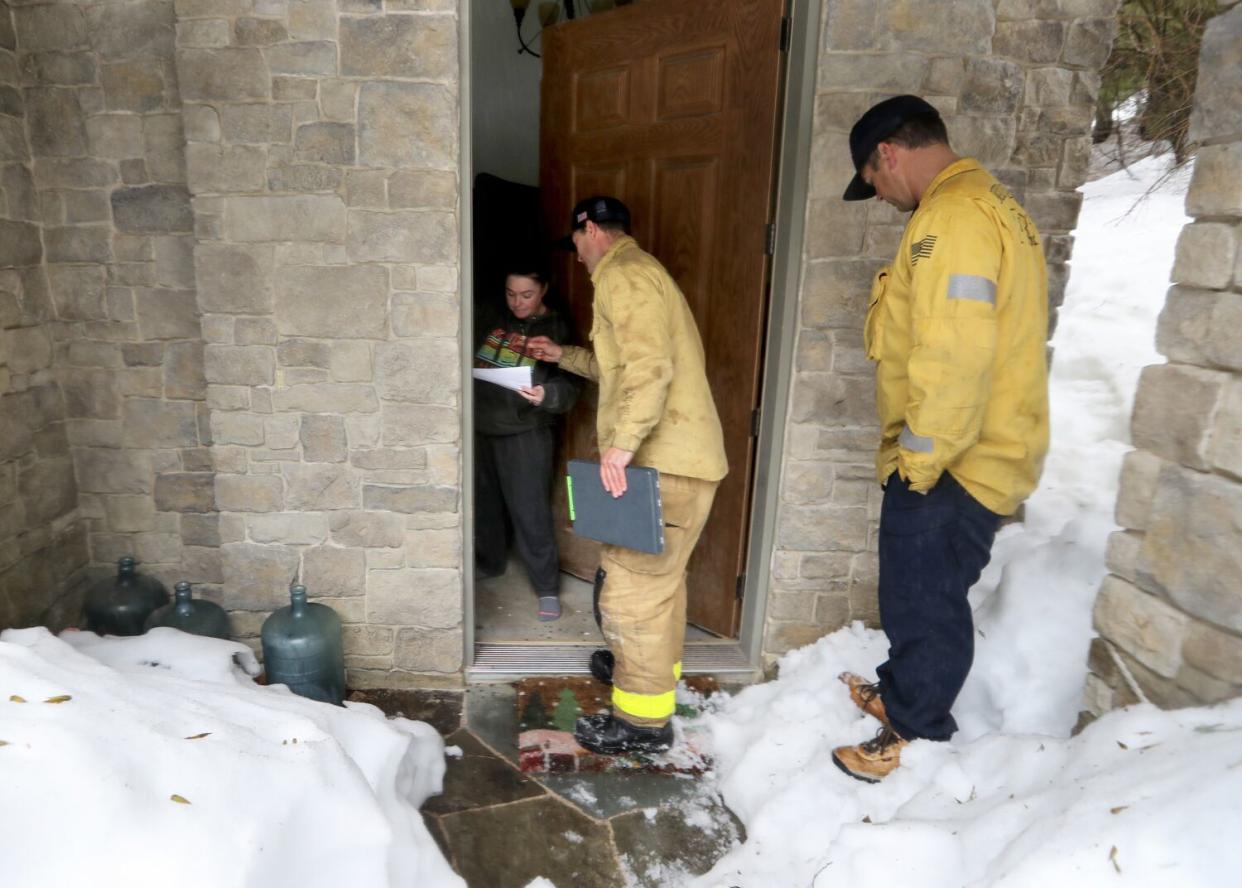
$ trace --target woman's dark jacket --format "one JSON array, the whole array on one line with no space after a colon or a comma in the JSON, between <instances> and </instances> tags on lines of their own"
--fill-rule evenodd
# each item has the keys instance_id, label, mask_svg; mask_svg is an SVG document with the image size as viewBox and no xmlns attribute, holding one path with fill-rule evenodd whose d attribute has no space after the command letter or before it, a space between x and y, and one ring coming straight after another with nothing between
<instances>
[{"instance_id":1,"label":"woman's dark jacket","mask_svg":"<svg viewBox=\"0 0 1242 888\"><path fill-rule=\"evenodd\" d=\"M482 434L497 436L513 435L555 423L557 414L565 413L575 404L581 387L582 378L560 369L557 364L537 360L526 353L527 343L533 337L546 336L558 344L565 344L571 336L570 327L561 315L550 307L543 315L522 320L505 310L484 315L477 329L479 345L475 354L474 367L481 368L532 366L532 386L542 385L546 393L540 406L529 403L520 394L489 382L476 380L474 384L475 431Z\"/></svg>"}]
</instances>

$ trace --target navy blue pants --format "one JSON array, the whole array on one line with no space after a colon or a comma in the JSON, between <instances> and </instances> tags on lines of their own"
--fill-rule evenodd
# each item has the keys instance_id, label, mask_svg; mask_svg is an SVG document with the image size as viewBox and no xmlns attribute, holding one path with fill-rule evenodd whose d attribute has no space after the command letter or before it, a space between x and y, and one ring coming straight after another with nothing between
<instances>
[{"instance_id":1,"label":"navy blue pants","mask_svg":"<svg viewBox=\"0 0 1242 888\"><path fill-rule=\"evenodd\" d=\"M947 740L958 729L950 711L971 667L974 650L974 627L967 594L986 566L1001 517L982 506L947 471L927 495L912 492L897 472L886 483L881 515L879 549L879 604L881 621L890 643L888 661L878 668L882 700L893 728L905 739Z\"/></svg>"}]
</instances>

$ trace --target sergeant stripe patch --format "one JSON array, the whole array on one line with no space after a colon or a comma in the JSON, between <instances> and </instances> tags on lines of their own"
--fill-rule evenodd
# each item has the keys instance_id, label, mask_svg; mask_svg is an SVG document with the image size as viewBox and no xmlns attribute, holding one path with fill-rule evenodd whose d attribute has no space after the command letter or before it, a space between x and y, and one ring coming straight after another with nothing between
<instances>
[{"instance_id":1,"label":"sergeant stripe patch","mask_svg":"<svg viewBox=\"0 0 1242 888\"><path fill-rule=\"evenodd\" d=\"M912 265L917 265L918 260L921 258L925 259L931 256L937 237L933 235L927 235L922 239L911 244L911 259Z\"/></svg>"}]
</instances>

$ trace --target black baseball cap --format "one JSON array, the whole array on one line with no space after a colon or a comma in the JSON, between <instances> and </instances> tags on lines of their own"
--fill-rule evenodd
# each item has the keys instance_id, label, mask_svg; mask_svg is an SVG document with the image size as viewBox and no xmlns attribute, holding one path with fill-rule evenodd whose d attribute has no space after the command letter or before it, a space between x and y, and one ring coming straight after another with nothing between
<instances>
[{"instance_id":1,"label":"black baseball cap","mask_svg":"<svg viewBox=\"0 0 1242 888\"><path fill-rule=\"evenodd\" d=\"M900 95L877 103L864 113L850 130L849 146L856 173L843 194L843 199L847 201L865 200L875 196L875 189L863 180L861 171L878 145L893 134L904 124L913 119L928 117L940 119L939 112L922 98L912 95Z\"/></svg>"},{"instance_id":2,"label":"black baseball cap","mask_svg":"<svg viewBox=\"0 0 1242 888\"><path fill-rule=\"evenodd\" d=\"M583 199L574 206L571 214L570 233L557 242L556 246L565 249L573 250L572 233L585 227L587 222L620 224L627 235L631 231L631 219L629 210L622 201L614 197L597 195Z\"/></svg>"}]
</instances>

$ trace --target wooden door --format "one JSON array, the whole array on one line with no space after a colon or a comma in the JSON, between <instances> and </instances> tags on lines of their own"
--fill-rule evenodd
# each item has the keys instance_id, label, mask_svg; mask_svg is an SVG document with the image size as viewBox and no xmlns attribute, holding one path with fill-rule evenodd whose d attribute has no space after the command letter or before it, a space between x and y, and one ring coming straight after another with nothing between
<instances>
[{"instance_id":1,"label":"wooden door","mask_svg":"<svg viewBox=\"0 0 1242 888\"><path fill-rule=\"evenodd\" d=\"M561 24L544 32L541 126L541 187L546 226L563 234L574 202L593 194L614 194L630 206L637 242L660 259L684 291L704 341L709 379L723 428L730 469L718 492L710 518L689 567L688 621L723 636L736 636L739 617L739 579L745 568L755 441L752 418L758 406L769 269L766 232L772 215L777 109L782 74L781 23L785 0L704 0L692 4L652 1ZM585 344L591 317L590 277L572 254L563 254L557 271L581 342ZM593 385L566 423L562 457L597 458ZM599 560L596 546L572 535L562 509L558 514L563 568L580 576L591 577Z\"/></svg>"}]
</instances>

